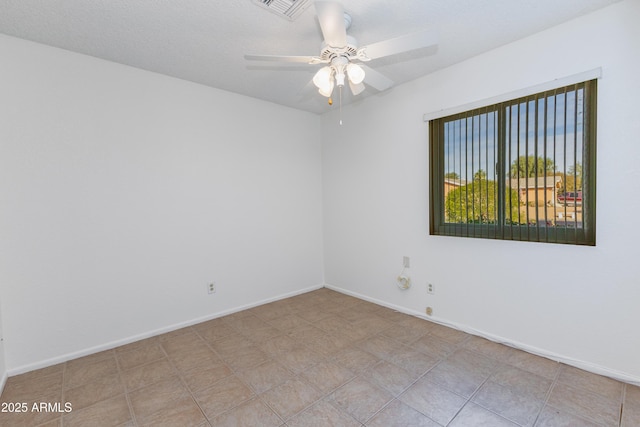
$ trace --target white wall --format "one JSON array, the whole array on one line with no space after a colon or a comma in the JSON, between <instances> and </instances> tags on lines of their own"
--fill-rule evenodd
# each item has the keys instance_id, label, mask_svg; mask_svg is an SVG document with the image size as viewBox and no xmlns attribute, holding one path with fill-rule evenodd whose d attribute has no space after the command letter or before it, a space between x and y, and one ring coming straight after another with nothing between
<instances>
[{"instance_id":1,"label":"white wall","mask_svg":"<svg viewBox=\"0 0 640 427\"><path fill-rule=\"evenodd\" d=\"M4 337L2 325L1 301L0 303L0 394L4 387L4 386L8 377L8 374L5 359L5 354Z\"/></svg>"},{"instance_id":2,"label":"white wall","mask_svg":"<svg viewBox=\"0 0 640 427\"><path fill-rule=\"evenodd\" d=\"M635 224L640 208L640 123L638 119L640 30L640 1L628 0L589 15L471 59L343 109L343 126L339 126L337 112L323 116L323 161L325 282L332 287L411 312L424 313L426 306L433 306L435 319L558 358L594 371L632 381L640 381L640 309L640 272L637 259L640 228ZM424 114L465 104L590 70L602 66L603 77L599 82L597 196L597 247L590 247L430 236L428 226L428 125L421 120ZM407 291L398 290L395 279L402 267L402 255L410 256L413 287ZM426 294L426 282L435 283L436 295Z\"/></svg>"},{"instance_id":3,"label":"white wall","mask_svg":"<svg viewBox=\"0 0 640 427\"><path fill-rule=\"evenodd\" d=\"M320 117L314 115L171 78L0 35L0 118L0 279L7 368L11 374L43 366L225 312L323 285L322 249ZM217 293L209 297L205 284L216 281Z\"/></svg>"}]
</instances>

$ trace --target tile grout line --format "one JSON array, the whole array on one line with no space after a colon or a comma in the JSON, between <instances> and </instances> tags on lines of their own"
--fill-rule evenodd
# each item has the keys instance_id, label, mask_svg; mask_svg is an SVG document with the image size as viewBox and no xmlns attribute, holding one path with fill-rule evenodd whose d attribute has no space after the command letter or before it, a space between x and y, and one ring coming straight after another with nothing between
<instances>
[{"instance_id":1,"label":"tile grout line","mask_svg":"<svg viewBox=\"0 0 640 427\"><path fill-rule=\"evenodd\" d=\"M114 349L114 357L116 362L117 372L122 385L124 391L125 399L129 408L130 415L135 426L139 426L137 421L135 412L134 412L132 404L126 384L124 384L122 372L123 372L118 355L118 354Z\"/></svg>"}]
</instances>

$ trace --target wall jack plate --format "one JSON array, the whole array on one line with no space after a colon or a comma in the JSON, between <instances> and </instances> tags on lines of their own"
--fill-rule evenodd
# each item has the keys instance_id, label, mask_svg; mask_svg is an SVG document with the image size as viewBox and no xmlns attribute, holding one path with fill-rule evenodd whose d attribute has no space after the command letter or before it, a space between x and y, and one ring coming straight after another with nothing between
<instances>
[{"instance_id":1,"label":"wall jack plate","mask_svg":"<svg viewBox=\"0 0 640 427\"><path fill-rule=\"evenodd\" d=\"M207 288L208 294L212 294L216 292L216 286L214 282L207 284Z\"/></svg>"}]
</instances>

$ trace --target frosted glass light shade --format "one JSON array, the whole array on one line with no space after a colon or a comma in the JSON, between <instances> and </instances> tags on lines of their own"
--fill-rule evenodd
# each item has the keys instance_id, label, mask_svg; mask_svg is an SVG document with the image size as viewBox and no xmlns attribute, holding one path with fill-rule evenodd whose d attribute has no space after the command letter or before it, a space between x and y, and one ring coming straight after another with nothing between
<instances>
[{"instance_id":1,"label":"frosted glass light shade","mask_svg":"<svg viewBox=\"0 0 640 427\"><path fill-rule=\"evenodd\" d=\"M332 70L330 66L326 66L322 68L314 75L313 80L314 85L320 89L321 93L324 91L330 91L332 88L332 77L331 79Z\"/></svg>"},{"instance_id":2,"label":"frosted glass light shade","mask_svg":"<svg viewBox=\"0 0 640 427\"><path fill-rule=\"evenodd\" d=\"M365 77L365 72L361 67L356 64L351 63L346 66L348 77L350 82L356 85L362 83Z\"/></svg>"}]
</instances>

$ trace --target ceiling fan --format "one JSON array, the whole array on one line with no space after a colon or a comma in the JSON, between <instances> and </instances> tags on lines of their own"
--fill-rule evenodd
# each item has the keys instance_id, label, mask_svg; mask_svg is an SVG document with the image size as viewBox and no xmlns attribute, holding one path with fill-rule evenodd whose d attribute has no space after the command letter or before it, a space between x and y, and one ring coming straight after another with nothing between
<instances>
[{"instance_id":1,"label":"ceiling fan","mask_svg":"<svg viewBox=\"0 0 640 427\"><path fill-rule=\"evenodd\" d=\"M351 23L351 16L345 13L341 3L330 1L315 1L314 5L324 40L321 46L320 56L245 55L245 59L250 60L302 63L313 65L320 64L327 64L320 68L313 78L313 82L320 94L331 99L331 95L336 85L341 89L347 81L354 96L360 94L365 88L364 82L379 91L383 91L393 86L394 82L382 74L363 64L364 62L413 50L437 45L437 35L433 29L414 33L360 47L356 39L350 36L346 32Z\"/></svg>"}]
</instances>

